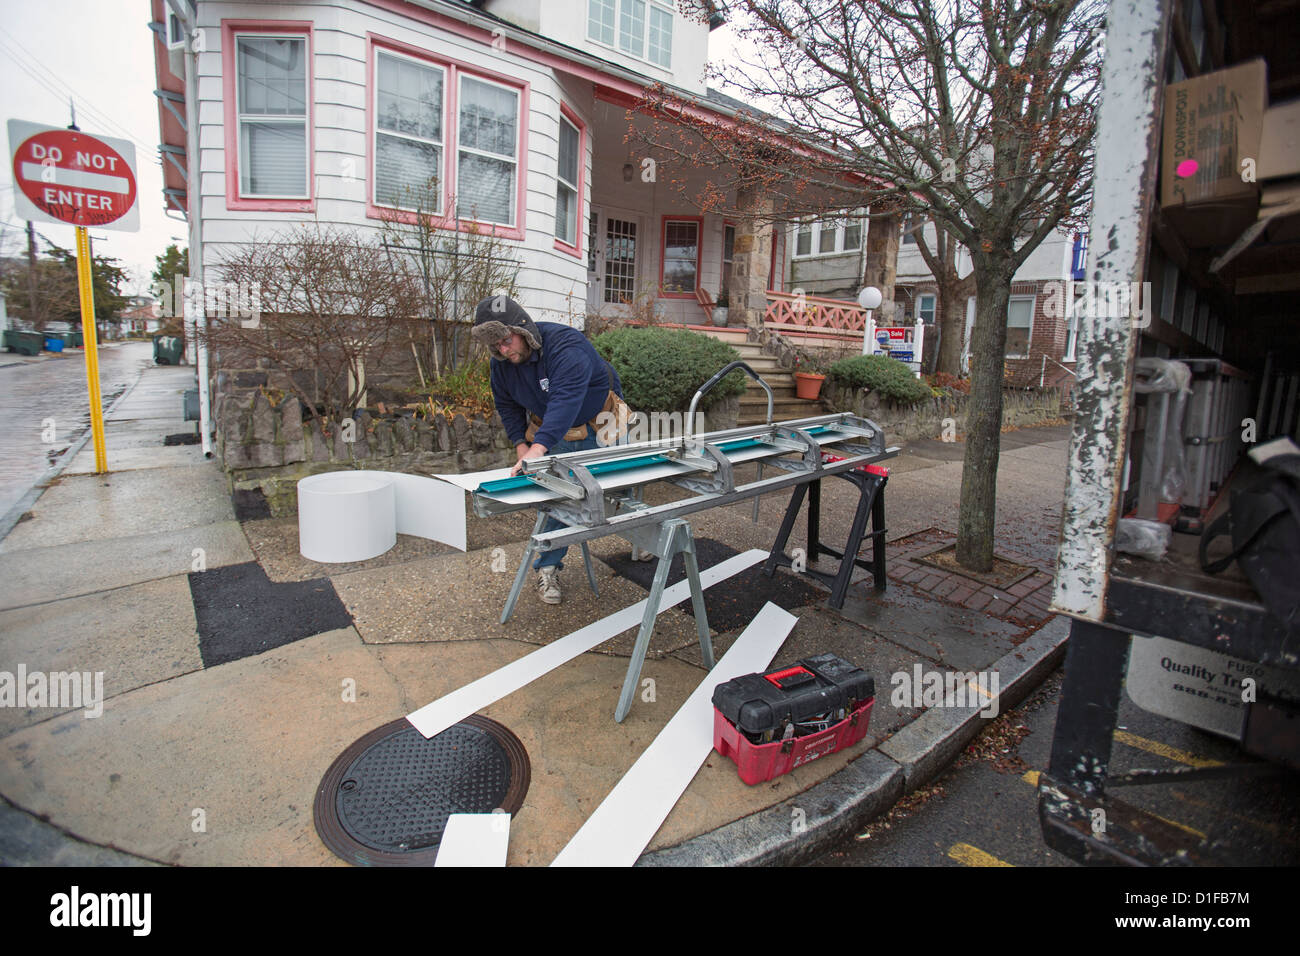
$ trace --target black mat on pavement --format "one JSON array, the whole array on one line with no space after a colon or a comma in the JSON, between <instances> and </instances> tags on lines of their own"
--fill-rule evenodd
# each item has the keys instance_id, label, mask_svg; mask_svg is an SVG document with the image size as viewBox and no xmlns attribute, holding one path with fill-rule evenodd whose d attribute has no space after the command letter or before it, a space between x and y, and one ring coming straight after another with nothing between
<instances>
[{"instance_id":1,"label":"black mat on pavement","mask_svg":"<svg viewBox=\"0 0 1300 956\"><path fill-rule=\"evenodd\" d=\"M828 592L778 567L772 579L765 576L760 563L704 590L705 608L710 629L722 633L747 626L767 602L771 601L787 611L817 602L825 598ZM602 559L617 573L649 591L659 561L633 562L627 554ZM738 551L725 544L709 538L697 538L695 542L698 563L701 571L737 555ZM668 586L685 579L683 555L674 556L667 582ZM689 597L676 606L693 616L693 606Z\"/></svg>"},{"instance_id":2,"label":"black mat on pavement","mask_svg":"<svg viewBox=\"0 0 1300 956\"><path fill-rule=\"evenodd\" d=\"M299 582L272 582L259 564L251 562L188 574L200 642L200 651L204 666L209 667L261 653L319 633L350 626L353 622L330 581L324 578Z\"/></svg>"},{"instance_id":3,"label":"black mat on pavement","mask_svg":"<svg viewBox=\"0 0 1300 956\"><path fill-rule=\"evenodd\" d=\"M236 489L232 495L232 504L235 514L236 520L242 522L266 519L272 517L268 501L260 487L251 489Z\"/></svg>"}]
</instances>

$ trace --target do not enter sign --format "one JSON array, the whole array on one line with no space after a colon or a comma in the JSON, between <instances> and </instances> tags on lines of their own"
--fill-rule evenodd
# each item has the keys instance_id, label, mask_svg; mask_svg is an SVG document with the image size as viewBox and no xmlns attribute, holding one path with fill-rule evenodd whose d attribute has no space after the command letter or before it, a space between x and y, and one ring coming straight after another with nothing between
<instances>
[{"instance_id":1,"label":"do not enter sign","mask_svg":"<svg viewBox=\"0 0 1300 956\"><path fill-rule=\"evenodd\" d=\"M25 219L135 232L139 227L134 147L130 142L15 120L8 121L16 215Z\"/></svg>"}]
</instances>

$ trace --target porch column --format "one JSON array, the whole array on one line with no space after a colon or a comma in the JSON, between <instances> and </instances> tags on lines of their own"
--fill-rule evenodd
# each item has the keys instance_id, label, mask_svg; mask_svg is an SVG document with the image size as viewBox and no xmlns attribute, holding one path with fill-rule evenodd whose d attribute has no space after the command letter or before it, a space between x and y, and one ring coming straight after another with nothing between
<instances>
[{"instance_id":1,"label":"porch column","mask_svg":"<svg viewBox=\"0 0 1300 956\"><path fill-rule=\"evenodd\" d=\"M731 301L731 314L749 328L761 331L767 304L767 291L770 273L773 237L773 199L752 189L740 189L737 194L738 219L733 250Z\"/></svg>"},{"instance_id":2,"label":"porch column","mask_svg":"<svg viewBox=\"0 0 1300 956\"><path fill-rule=\"evenodd\" d=\"M867 236L867 244L862 287L873 286L879 289L883 298L880 306L873 315L877 326L895 326L896 305L893 294L897 278L897 262L900 242L901 216L899 212L877 206L871 208Z\"/></svg>"}]
</instances>

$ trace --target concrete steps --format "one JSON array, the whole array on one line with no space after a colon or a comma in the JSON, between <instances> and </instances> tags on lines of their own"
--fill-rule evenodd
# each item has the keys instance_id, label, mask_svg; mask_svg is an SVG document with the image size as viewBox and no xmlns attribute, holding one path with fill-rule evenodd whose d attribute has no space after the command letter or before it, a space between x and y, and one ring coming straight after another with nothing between
<instances>
[{"instance_id":1,"label":"concrete steps","mask_svg":"<svg viewBox=\"0 0 1300 956\"><path fill-rule=\"evenodd\" d=\"M780 421L823 414L824 408L820 401L809 401L796 398L796 384L792 372L781 368L774 356L764 354L760 345L743 341L744 331L739 329L739 336L715 336L726 341L740 352L742 360L771 387L773 394L773 421ZM741 394L738 427L765 423L767 419L767 394L759 384L749 378L745 394Z\"/></svg>"}]
</instances>

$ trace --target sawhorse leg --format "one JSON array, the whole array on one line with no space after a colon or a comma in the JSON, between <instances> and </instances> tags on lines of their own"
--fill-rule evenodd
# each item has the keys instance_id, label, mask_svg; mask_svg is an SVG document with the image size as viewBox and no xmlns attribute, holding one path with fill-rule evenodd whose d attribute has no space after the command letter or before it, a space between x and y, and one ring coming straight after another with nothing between
<instances>
[{"instance_id":1,"label":"sawhorse leg","mask_svg":"<svg viewBox=\"0 0 1300 956\"><path fill-rule=\"evenodd\" d=\"M638 685L649 642L659 610L669 571L675 554L682 552L704 664L709 669L713 669L714 661L695 546L689 523L682 519L671 519L663 523L655 552L658 556L658 563L615 714L616 722L622 722L629 710Z\"/></svg>"},{"instance_id":2,"label":"sawhorse leg","mask_svg":"<svg viewBox=\"0 0 1300 956\"><path fill-rule=\"evenodd\" d=\"M887 585L884 539L885 525L883 490L886 480L883 475L843 473L838 475L852 482L859 490L859 497L845 550L841 552L820 543L820 479L796 487L769 556L764 566L764 573L771 578L778 565L792 566L793 562L785 554L785 547L801 506L806 488L809 502L807 561L814 561L823 552L842 560L835 576L807 569L803 572L829 585L831 589L828 607L842 609L855 566L873 570L875 589L884 590ZM869 520L872 526L871 536L873 541L872 560L869 564L857 557Z\"/></svg>"}]
</instances>

